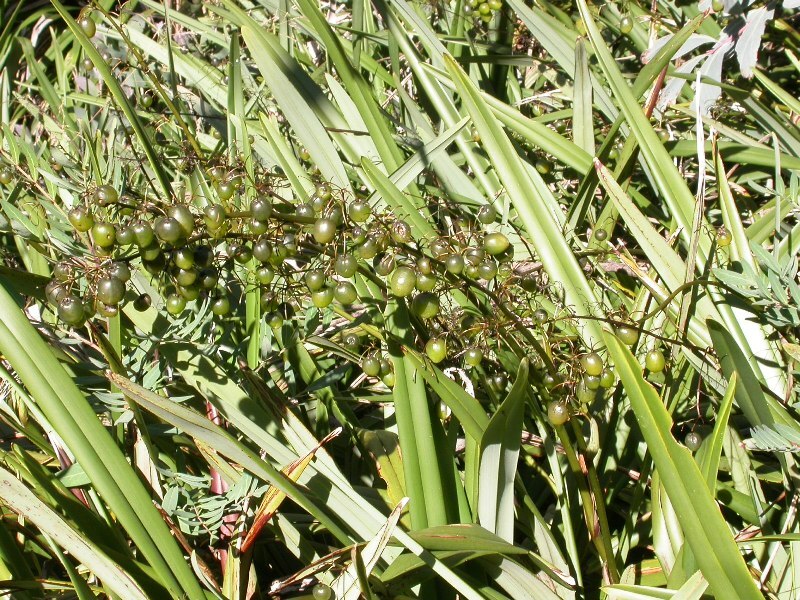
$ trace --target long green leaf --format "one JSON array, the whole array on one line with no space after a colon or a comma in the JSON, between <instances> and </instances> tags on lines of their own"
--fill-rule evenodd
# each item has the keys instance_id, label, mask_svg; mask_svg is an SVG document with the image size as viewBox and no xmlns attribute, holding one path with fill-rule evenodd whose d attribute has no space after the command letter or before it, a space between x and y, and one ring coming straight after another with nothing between
<instances>
[{"instance_id":1,"label":"long green leaf","mask_svg":"<svg viewBox=\"0 0 800 600\"><path fill-rule=\"evenodd\" d=\"M509 542L513 544L514 534L514 484L517 468L523 423L524 404L528 385L528 360L522 359L514 383L505 401L500 405L490 421L480 441L480 455L478 505L479 521L483 527Z\"/></svg>"},{"instance_id":2,"label":"long green leaf","mask_svg":"<svg viewBox=\"0 0 800 600\"><path fill-rule=\"evenodd\" d=\"M763 599L716 504L703 476L688 450L671 437L672 420L654 388L644 380L640 365L628 349L613 334L605 333L606 345L615 364L616 370L626 391L639 426L687 541L703 573L718 598Z\"/></svg>"},{"instance_id":3,"label":"long green leaf","mask_svg":"<svg viewBox=\"0 0 800 600\"><path fill-rule=\"evenodd\" d=\"M519 156L497 120L481 97L476 87L451 57L445 55L445 64L478 131L495 168L548 275L562 286L567 302L579 316L601 317L598 300L589 285L584 273L562 234L556 218L550 208L553 203L552 195L540 176L525 169ZM602 343L599 322L593 319L578 320L578 329L587 346L592 347Z\"/></svg>"},{"instance_id":4,"label":"long green leaf","mask_svg":"<svg viewBox=\"0 0 800 600\"><path fill-rule=\"evenodd\" d=\"M724 434L727 427L735 392L737 385L737 378L734 372L729 380L728 387L717 412L713 432L699 452L699 460L700 468L707 482L709 489L716 494L716 485L720 460L723 447Z\"/></svg>"},{"instance_id":5,"label":"long green leaf","mask_svg":"<svg viewBox=\"0 0 800 600\"><path fill-rule=\"evenodd\" d=\"M5 504L21 516L30 521L78 560L88 567L112 592L122 598L134 600L140 599L145 600L149 598L130 574L126 572L100 549L85 538L80 531L75 529L62 517L51 509L7 470L0 468L0 496Z\"/></svg>"},{"instance_id":6,"label":"long green leaf","mask_svg":"<svg viewBox=\"0 0 800 600\"><path fill-rule=\"evenodd\" d=\"M317 94L324 94L292 58L280 47L279 42L263 29L254 25L242 26L242 35L258 67L287 120L291 125L297 137L304 145L324 177L338 188L351 189L345 169L328 133L310 103Z\"/></svg>"},{"instance_id":7,"label":"long green leaf","mask_svg":"<svg viewBox=\"0 0 800 600\"><path fill-rule=\"evenodd\" d=\"M594 132L592 102L592 86L586 49L583 39L577 39L575 54L575 68L573 98L573 141L590 155L594 155Z\"/></svg>"},{"instance_id":8,"label":"long green leaf","mask_svg":"<svg viewBox=\"0 0 800 600\"><path fill-rule=\"evenodd\" d=\"M66 23L72 33L101 75L115 101L130 124L145 153L146 157L164 195L163 200L172 199L173 194L168 175L164 169L161 158L156 152L152 141L142 125L134 108L111 69L93 43L86 35L59 0L50 0Z\"/></svg>"},{"instance_id":9,"label":"long green leaf","mask_svg":"<svg viewBox=\"0 0 800 600\"><path fill-rule=\"evenodd\" d=\"M686 180L670 159L669 154L660 141L656 132L649 122L631 89L623 78L597 26L585 0L577 0L577 4L597 59L632 132L638 141L641 153L652 175L655 185L681 230L681 237L688 247L691 242L695 209L695 199L688 187ZM706 263L710 250L710 243L708 239L701 238L697 256L697 265L701 270Z\"/></svg>"},{"instance_id":10,"label":"long green leaf","mask_svg":"<svg viewBox=\"0 0 800 600\"><path fill-rule=\"evenodd\" d=\"M0 350L30 392L55 430L67 445L90 478L93 484L161 579L161 583L172 593L177 595L186 594L190 599L205 597L169 530L152 503L152 499L123 455L99 421L93 409L62 366L5 289L0 287Z\"/></svg>"},{"instance_id":11,"label":"long green leaf","mask_svg":"<svg viewBox=\"0 0 800 600\"><path fill-rule=\"evenodd\" d=\"M452 411L464 429L466 435L476 440L480 440L490 420L478 401L467 393L460 385L447 377L437 368L430 364L426 364L414 354L409 352L407 355L409 363L414 365L418 374L422 376L437 395Z\"/></svg>"}]
</instances>

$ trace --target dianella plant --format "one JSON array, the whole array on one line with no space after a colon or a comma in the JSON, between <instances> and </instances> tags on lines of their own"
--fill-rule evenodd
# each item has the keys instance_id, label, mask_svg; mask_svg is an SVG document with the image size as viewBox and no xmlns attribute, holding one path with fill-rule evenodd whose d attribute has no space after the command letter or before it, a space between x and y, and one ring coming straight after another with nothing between
<instances>
[{"instance_id":1,"label":"dianella plant","mask_svg":"<svg viewBox=\"0 0 800 600\"><path fill-rule=\"evenodd\" d=\"M0 1L0 589L11 598L214 599L288 598L329 599L786 599L800 596L800 555L797 364L800 360L800 221L800 41L796 2L517 0L199 0L75 3Z\"/></svg>"}]
</instances>

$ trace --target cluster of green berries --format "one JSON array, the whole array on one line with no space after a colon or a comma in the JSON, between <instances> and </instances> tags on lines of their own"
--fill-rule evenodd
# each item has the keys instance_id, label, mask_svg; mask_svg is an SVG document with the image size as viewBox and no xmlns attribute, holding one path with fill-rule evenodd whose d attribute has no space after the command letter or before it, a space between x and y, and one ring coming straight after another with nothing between
<instances>
[{"instance_id":1,"label":"cluster of green berries","mask_svg":"<svg viewBox=\"0 0 800 600\"><path fill-rule=\"evenodd\" d=\"M431 332L421 342L421 349L434 364L458 354L468 368L480 365L484 357L483 342L453 338L446 329L453 316L448 290L460 286L459 277L487 287L512 276L513 249L507 236L493 227L499 213L490 205L483 206L456 237L417 241L407 221L375 212L367 200L358 197L347 202L326 183L320 183L308 201L293 204L279 200L267 190L248 202L241 201L247 193L242 176L217 165L207 171L214 195L202 208L192 201L157 204L135 201L109 185L99 185L66 214L77 238L87 246L87 253L55 263L46 296L62 322L77 328L96 315L113 318L127 301L137 310L147 309L155 299L135 291L130 278L140 267L151 275L170 315L179 316L196 301L208 303L213 314L223 317L234 311L244 289L259 288L262 312L271 327L310 305L323 310L334 304L347 311L359 303L358 279L377 281L389 295L406 301L412 314ZM363 354L362 367L365 374L393 384L392 365L373 348ZM506 380L492 375L490 385L504 386Z\"/></svg>"},{"instance_id":2,"label":"cluster of green berries","mask_svg":"<svg viewBox=\"0 0 800 600\"><path fill-rule=\"evenodd\" d=\"M580 375L577 381L573 383L573 389L574 397L580 405L587 406L598 397L598 393L614 387L616 379L612 369L605 365L601 356L596 352L590 352L580 357ZM564 399L556 398L549 402L547 408L547 414L549 422L556 426L562 425L570 419L570 406ZM661 373L666 368L666 358L661 350L653 348L644 355L644 366L647 371L653 374ZM618 339L627 346L634 346L639 338L639 333L633 326L621 325L614 330ZM545 384L551 389L563 384L557 376L545 375Z\"/></svg>"},{"instance_id":3,"label":"cluster of green berries","mask_svg":"<svg viewBox=\"0 0 800 600\"><path fill-rule=\"evenodd\" d=\"M502 0L466 0L463 9L465 15L472 18L476 21L481 21L485 23L491 22L495 14L503 8Z\"/></svg>"}]
</instances>

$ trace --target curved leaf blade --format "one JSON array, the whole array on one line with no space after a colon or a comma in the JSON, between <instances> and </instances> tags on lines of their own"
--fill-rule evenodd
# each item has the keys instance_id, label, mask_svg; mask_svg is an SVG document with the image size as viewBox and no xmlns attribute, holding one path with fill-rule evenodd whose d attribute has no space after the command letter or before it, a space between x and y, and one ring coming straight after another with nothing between
<instances>
[{"instance_id":1,"label":"curved leaf blade","mask_svg":"<svg viewBox=\"0 0 800 600\"><path fill-rule=\"evenodd\" d=\"M608 350L615 363L617 372L630 400L638 424L683 531L685 538L693 552L699 566L716 596L721 598L762 599L762 595L752 578L701 472L687 448L679 444L671 434L672 420L654 388L643 379L641 367L633 355L616 336L606 332L604 336Z\"/></svg>"}]
</instances>

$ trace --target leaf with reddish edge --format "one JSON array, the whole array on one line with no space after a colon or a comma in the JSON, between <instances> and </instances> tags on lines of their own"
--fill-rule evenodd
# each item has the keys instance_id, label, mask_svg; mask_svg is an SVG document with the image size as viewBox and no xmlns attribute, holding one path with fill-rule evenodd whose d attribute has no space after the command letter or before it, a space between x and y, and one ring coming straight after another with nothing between
<instances>
[{"instance_id":1,"label":"leaf with reddish edge","mask_svg":"<svg viewBox=\"0 0 800 600\"><path fill-rule=\"evenodd\" d=\"M272 485L265 493L261 503L255 514L253 525L247 533L241 547L241 553L247 553L255 542L263 528L274 515L286 497L285 493ZM343 429L337 428L320 441L320 443L304 456L285 467L281 472L294 482L298 481L303 472L321 447L339 435Z\"/></svg>"}]
</instances>

